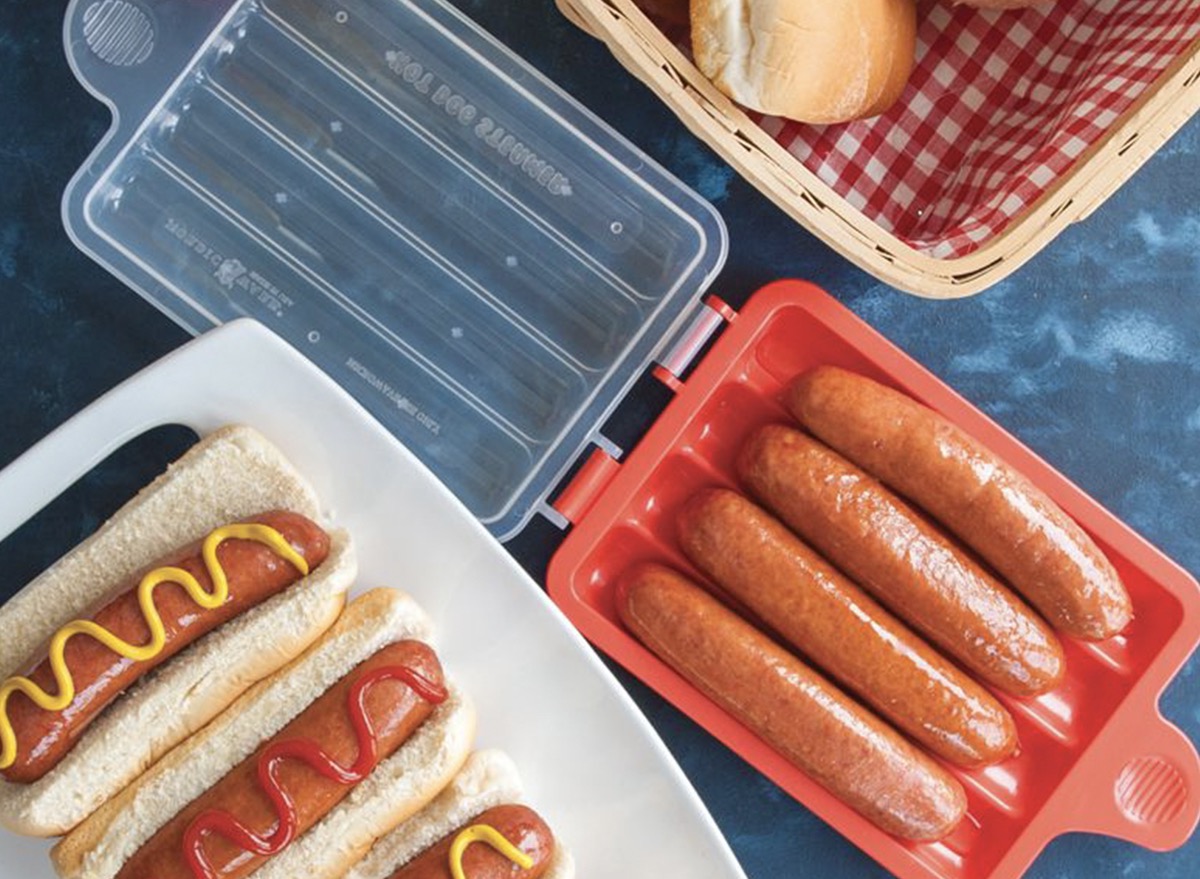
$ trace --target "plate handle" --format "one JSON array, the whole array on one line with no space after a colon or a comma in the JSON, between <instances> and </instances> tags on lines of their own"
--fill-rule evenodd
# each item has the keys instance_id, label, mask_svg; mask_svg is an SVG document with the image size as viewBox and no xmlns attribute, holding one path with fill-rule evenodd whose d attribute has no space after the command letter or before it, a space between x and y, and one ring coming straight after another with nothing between
<instances>
[{"instance_id":1,"label":"plate handle","mask_svg":"<svg viewBox=\"0 0 1200 879\"><path fill-rule=\"evenodd\" d=\"M1151 709L1152 722L1113 724L1102 741L1097 742L1075 771L1079 793L1075 800L1072 828L1116 837L1155 851L1169 851L1185 843L1200 820L1200 759L1194 746L1180 729Z\"/></svg>"},{"instance_id":2,"label":"plate handle","mask_svg":"<svg viewBox=\"0 0 1200 879\"><path fill-rule=\"evenodd\" d=\"M45 437L0 472L0 540L8 536L47 503L123 445L150 429L167 424L181 424L203 435L224 423L216 409L202 406L176 392L189 383L186 371L195 367L188 352L226 340L231 341L266 332L246 320L230 323L224 332L193 340L160 360L154 369L144 370L119 384ZM156 401L153 407L145 405L148 398Z\"/></svg>"}]
</instances>

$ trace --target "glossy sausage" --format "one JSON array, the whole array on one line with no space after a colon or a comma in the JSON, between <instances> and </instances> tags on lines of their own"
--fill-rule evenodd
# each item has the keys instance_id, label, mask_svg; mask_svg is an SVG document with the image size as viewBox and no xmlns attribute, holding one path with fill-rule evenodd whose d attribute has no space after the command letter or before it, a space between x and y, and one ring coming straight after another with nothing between
<instances>
[{"instance_id":1,"label":"glossy sausage","mask_svg":"<svg viewBox=\"0 0 1200 879\"><path fill-rule=\"evenodd\" d=\"M17 741L15 762L0 773L9 782L29 783L41 778L61 761L87 726L126 688L208 632L302 579L302 573L268 546L251 540L227 539L217 547L217 560L227 576L229 595L224 604L212 610L202 609L177 582L165 581L153 591L153 603L162 620L166 639L162 650L150 660L137 661L123 657L90 636L78 635L66 642L62 655L75 685L76 696L62 712L43 709L22 692L12 693L5 707ZM301 514L273 510L243 521L272 526L307 561L310 571L322 563L329 553L329 537L322 528ZM152 634L138 601L138 577L92 615L91 620L129 644L148 644ZM207 593L213 588L198 542L152 567L176 566L191 574ZM49 659L44 653L27 677L49 694L60 692Z\"/></svg>"},{"instance_id":2,"label":"glossy sausage","mask_svg":"<svg viewBox=\"0 0 1200 879\"><path fill-rule=\"evenodd\" d=\"M1013 719L991 694L948 661L761 508L736 492L716 488L699 493L685 505L678 520L681 546L695 565L809 658L816 665L921 744L958 766L974 767L999 761L1012 754L1018 744Z\"/></svg>"},{"instance_id":3,"label":"glossy sausage","mask_svg":"<svg viewBox=\"0 0 1200 879\"><path fill-rule=\"evenodd\" d=\"M753 495L825 558L979 678L1013 695L1025 697L1045 692L1060 683L1065 670L1062 647L1048 625L941 530L866 473L812 437L782 425L767 425L755 432L744 445L738 460L739 476Z\"/></svg>"},{"instance_id":4,"label":"glossy sausage","mask_svg":"<svg viewBox=\"0 0 1200 879\"><path fill-rule=\"evenodd\" d=\"M828 791L884 831L910 840L933 840L948 834L965 814L966 800L962 786L942 767L804 663L683 576L659 565L646 565L629 572L618 591L617 607L624 624L654 653Z\"/></svg>"},{"instance_id":5,"label":"glossy sausage","mask_svg":"<svg viewBox=\"0 0 1200 879\"><path fill-rule=\"evenodd\" d=\"M462 854L463 874L470 879L541 879L553 859L555 842L550 829L538 814L526 806L509 804L489 809L470 821L468 826L484 825L492 828L517 849L532 860L531 866L523 868L484 842L475 842L466 847ZM450 852L458 831L447 836L391 875L390 879L452 879Z\"/></svg>"},{"instance_id":6,"label":"glossy sausage","mask_svg":"<svg viewBox=\"0 0 1200 879\"><path fill-rule=\"evenodd\" d=\"M281 810L271 801L260 777L260 759L282 749L293 751L309 742L342 770L363 762L364 757L349 705L355 684L371 674L393 667L409 668L438 688L443 683L441 666L431 647L416 641L403 641L387 645L347 674L210 789L166 823L125 864L115 879L196 879L186 853L199 828L211 824L214 815L226 814L254 834L268 838L284 824ZM397 751L433 710L433 704L399 679L386 679L364 692L361 705L372 732L373 758L360 768L367 771ZM295 810L290 829L295 839L321 819L354 789L354 781L338 781L317 771L312 761L292 755L275 760L271 776L281 795ZM222 879L244 879L268 858L231 841L224 832L207 830L198 834L200 850L213 875Z\"/></svg>"},{"instance_id":7,"label":"glossy sausage","mask_svg":"<svg viewBox=\"0 0 1200 879\"><path fill-rule=\"evenodd\" d=\"M978 553L1057 628L1070 635L1089 640L1105 639L1120 632L1132 618L1132 603L1114 567L1084 531L1031 482L954 424L906 395L857 374L833 367L820 367L801 376L787 389L786 402L793 414L811 433L926 511Z\"/></svg>"}]
</instances>

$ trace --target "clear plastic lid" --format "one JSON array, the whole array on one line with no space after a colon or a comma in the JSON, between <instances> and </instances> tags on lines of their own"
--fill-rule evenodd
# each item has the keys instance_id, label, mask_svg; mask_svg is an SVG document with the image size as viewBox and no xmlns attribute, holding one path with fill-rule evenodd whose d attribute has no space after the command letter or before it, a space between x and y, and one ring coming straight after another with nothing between
<instances>
[{"instance_id":1,"label":"clear plastic lid","mask_svg":"<svg viewBox=\"0 0 1200 879\"><path fill-rule=\"evenodd\" d=\"M194 333L242 315L260 319L323 368L401 439L501 538L518 531L647 364L664 350L726 257L724 225L709 205L451 7L436 0L74 0L66 15L66 48L79 79L115 109L115 127L69 186L63 205L68 228L80 246Z\"/></svg>"}]
</instances>

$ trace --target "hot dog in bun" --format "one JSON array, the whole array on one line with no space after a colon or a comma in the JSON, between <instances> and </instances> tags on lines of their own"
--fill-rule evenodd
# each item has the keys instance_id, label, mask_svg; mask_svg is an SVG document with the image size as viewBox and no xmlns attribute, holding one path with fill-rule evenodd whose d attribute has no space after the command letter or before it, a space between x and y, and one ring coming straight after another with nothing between
<instances>
[{"instance_id":1,"label":"hot dog in bun","mask_svg":"<svg viewBox=\"0 0 1200 879\"><path fill-rule=\"evenodd\" d=\"M448 787L428 806L378 841L367 856L346 874L346 879L502 879L573 879L575 873L573 859L540 815L522 802L522 786L513 761L501 751L489 750L474 753Z\"/></svg>"},{"instance_id":2,"label":"hot dog in bun","mask_svg":"<svg viewBox=\"0 0 1200 879\"><path fill-rule=\"evenodd\" d=\"M0 608L0 823L17 832L43 836L67 832L174 746L207 723L251 685L296 657L335 621L357 568L348 534L322 528L316 494L278 450L252 429L230 426L201 441L87 539Z\"/></svg>"},{"instance_id":3,"label":"hot dog in bun","mask_svg":"<svg viewBox=\"0 0 1200 879\"><path fill-rule=\"evenodd\" d=\"M308 879L340 878L382 835L423 808L449 782L467 758L474 732L474 711L463 695L447 681L433 648L429 647L430 621L410 597L391 589L376 589L355 600L323 638L287 667L255 685L208 726L188 739L66 837L51 853L55 868L64 879L238 879L254 873L255 879L304 876Z\"/></svg>"}]
</instances>

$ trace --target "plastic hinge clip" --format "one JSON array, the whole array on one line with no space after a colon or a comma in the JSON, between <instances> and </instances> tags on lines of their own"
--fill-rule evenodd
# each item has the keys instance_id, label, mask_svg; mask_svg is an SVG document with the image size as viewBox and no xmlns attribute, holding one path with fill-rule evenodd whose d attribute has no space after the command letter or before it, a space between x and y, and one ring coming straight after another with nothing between
<instances>
[{"instance_id":1,"label":"plastic hinge clip","mask_svg":"<svg viewBox=\"0 0 1200 879\"><path fill-rule=\"evenodd\" d=\"M722 324L736 319L738 313L716 295L707 296L697 314L685 328L675 343L652 371L653 375L674 392L678 393L682 386L680 378L707 342Z\"/></svg>"},{"instance_id":2,"label":"plastic hinge clip","mask_svg":"<svg viewBox=\"0 0 1200 879\"><path fill-rule=\"evenodd\" d=\"M609 443L608 448L596 447L580 469L550 506L559 515L569 523L577 524L588 512L619 470L621 465L611 452L616 449Z\"/></svg>"}]
</instances>

